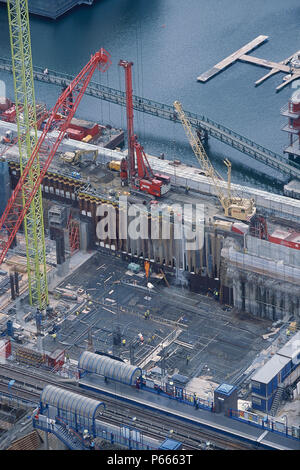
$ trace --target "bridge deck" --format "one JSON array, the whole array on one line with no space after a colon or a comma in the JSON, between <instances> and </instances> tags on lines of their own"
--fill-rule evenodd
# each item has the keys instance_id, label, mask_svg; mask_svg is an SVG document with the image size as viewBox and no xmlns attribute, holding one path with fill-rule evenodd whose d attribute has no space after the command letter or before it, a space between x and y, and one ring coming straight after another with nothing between
<instances>
[{"instance_id":1,"label":"bridge deck","mask_svg":"<svg viewBox=\"0 0 300 470\"><path fill-rule=\"evenodd\" d=\"M272 151L210 119L205 116L186 111L187 116L195 129L205 131L210 136L234 148L256 160L280 172L288 178L300 178L300 168L295 166L289 162L287 158ZM178 123L180 122L172 106L164 104L145 98L133 95L133 107L137 111ZM86 90L86 94L126 108L126 96L124 92L91 81ZM74 76L60 72L49 70L48 74L43 73L42 67L34 67L34 79L42 82L56 85L61 87L69 84L74 78ZM12 68L11 59L0 58L0 71L12 73ZM261 173L266 173L262 168Z\"/></svg>"}]
</instances>

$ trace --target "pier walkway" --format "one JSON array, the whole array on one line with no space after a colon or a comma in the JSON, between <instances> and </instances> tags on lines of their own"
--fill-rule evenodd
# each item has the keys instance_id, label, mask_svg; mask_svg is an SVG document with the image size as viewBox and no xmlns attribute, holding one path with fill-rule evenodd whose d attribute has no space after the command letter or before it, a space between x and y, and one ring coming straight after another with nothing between
<instances>
[{"instance_id":1,"label":"pier walkway","mask_svg":"<svg viewBox=\"0 0 300 470\"><path fill-rule=\"evenodd\" d=\"M204 83L217 75L238 60L259 66L271 69L268 73L255 82L256 86L275 74L282 72L286 73L282 83L276 87L276 91L280 90L291 82L300 78L300 69L292 66L290 62L294 55L293 55L282 61L276 62L252 56L248 55L248 52L251 52L267 40L269 36L260 35L235 52L228 56L220 62L207 71L198 76L197 80Z\"/></svg>"},{"instance_id":2,"label":"pier walkway","mask_svg":"<svg viewBox=\"0 0 300 470\"><path fill-rule=\"evenodd\" d=\"M282 173L288 178L296 178L300 179L300 166L288 161L287 157L276 153L264 147L228 128L202 115L185 111L186 116L188 117L193 127L222 142L234 148L256 160ZM135 110L141 112L167 120L180 123L173 106L164 104L148 99L134 95L133 98L133 105ZM87 87L86 94L121 106L126 107L126 97L125 92L92 82ZM63 87L69 84L75 77L71 75L54 71L49 69L46 75L41 67L34 67L34 79L41 82L57 85ZM0 58L0 71L5 71L12 74L12 64L10 59Z\"/></svg>"}]
</instances>

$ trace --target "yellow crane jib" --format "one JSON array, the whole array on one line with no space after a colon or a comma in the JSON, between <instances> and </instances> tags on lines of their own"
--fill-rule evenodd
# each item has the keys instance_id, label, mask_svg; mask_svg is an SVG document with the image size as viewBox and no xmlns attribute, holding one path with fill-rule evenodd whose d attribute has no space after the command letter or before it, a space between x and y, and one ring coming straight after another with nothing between
<instances>
[{"instance_id":1,"label":"yellow crane jib","mask_svg":"<svg viewBox=\"0 0 300 470\"><path fill-rule=\"evenodd\" d=\"M206 176L210 177L215 188L217 196L225 212L225 216L245 221L250 221L255 214L256 210L253 199L248 199L235 196L232 196L231 189L231 162L227 159L223 160L228 169L227 190L227 195L224 189L224 180L215 170L208 157L201 141L194 132L190 123L182 108L181 102L175 101L173 105L182 124L194 153L200 165L205 172Z\"/></svg>"}]
</instances>

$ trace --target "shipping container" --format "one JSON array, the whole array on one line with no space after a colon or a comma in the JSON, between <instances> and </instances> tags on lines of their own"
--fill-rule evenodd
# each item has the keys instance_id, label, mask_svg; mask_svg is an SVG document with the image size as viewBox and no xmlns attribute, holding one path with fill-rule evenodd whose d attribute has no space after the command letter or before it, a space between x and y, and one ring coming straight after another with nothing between
<instances>
[{"instance_id":1,"label":"shipping container","mask_svg":"<svg viewBox=\"0 0 300 470\"><path fill-rule=\"evenodd\" d=\"M72 129L79 130L84 132L85 136L90 135L93 137L99 134L100 134L100 129L98 124L97 123L84 120L75 118L73 118L70 123L69 128Z\"/></svg>"},{"instance_id":2,"label":"shipping container","mask_svg":"<svg viewBox=\"0 0 300 470\"><path fill-rule=\"evenodd\" d=\"M14 123L16 119L16 106L14 105L12 106L2 113L1 117L4 121L12 123Z\"/></svg>"},{"instance_id":3,"label":"shipping container","mask_svg":"<svg viewBox=\"0 0 300 470\"><path fill-rule=\"evenodd\" d=\"M65 350L60 349L56 349L56 350L50 353L46 354L46 362L48 366L57 370L62 368L61 367L64 365L65 359Z\"/></svg>"},{"instance_id":4,"label":"shipping container","mask_svg":"<svg viewBox=\"0 0 300 470\"><path fill-rule=\"evenodd\" d=\"M70 139L72 139L80 141L85 137L84 131L71 128L68 128L66 131L67 134Z\"/></svg>"}]
</instances>

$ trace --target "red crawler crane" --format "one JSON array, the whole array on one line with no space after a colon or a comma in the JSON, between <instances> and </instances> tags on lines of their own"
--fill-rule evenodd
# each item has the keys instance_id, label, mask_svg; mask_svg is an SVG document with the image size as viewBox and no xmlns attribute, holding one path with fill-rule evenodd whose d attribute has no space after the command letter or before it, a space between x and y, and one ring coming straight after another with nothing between
<instances>
[{"instance_id":1,"label":"red crawler crane","mask_svg":"<svg viewBox=\"0 0 300 470\"><path fill-rule=\"evenodd\" d=\"M0 236L6 233L7 239L1 237L0 242L0 264L2 263L8 250L12 243L27 211L48 169L57 150L65 135L71 121L74 116L76 111L90 81L94 72L97 68L104 73L111 64L110 55L103 49L101 49L93 55L88 63L60 96L57 102L51 112L49 118L20 178L17 185L10 198L6 208L0 220ZM40 154L40 173L34 182L32 191L29 193L25 183L30 169L38 154ZM23 208L21 195L23 190L26 194L26 203ZM57 121L56 117L59 113L64 117L57 128ZM41 149L46 147L48 151L41 157ZM56 122L56 130L50 133L49 129L53 127Z\"/></svg>"},{"instance_id":2,"label":"red crawler crane","mask_svg":"<svg viewBox=\"0 0 300 470\"><path fill-rule=\"evenodd\" d=\"M159 174L154 174L149 163L143 148L138 142L137 137L134 133L133 118L133 102L132 79L132 73L131 69L133 64L134 63L122 60L118 64L125 69L126 99L127 121L128 151L127 159L122 159L121 164L121 169L120 173L122 184L126 184L130 183L133 188L146 192L154 196L160 197L165 194L170 190L170 177ZM136 155L136 163L135 160L135 153Z\"/></svg>"}]
</instances>

